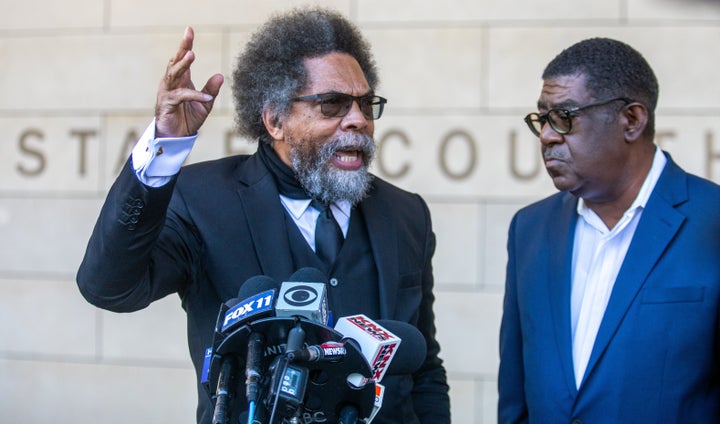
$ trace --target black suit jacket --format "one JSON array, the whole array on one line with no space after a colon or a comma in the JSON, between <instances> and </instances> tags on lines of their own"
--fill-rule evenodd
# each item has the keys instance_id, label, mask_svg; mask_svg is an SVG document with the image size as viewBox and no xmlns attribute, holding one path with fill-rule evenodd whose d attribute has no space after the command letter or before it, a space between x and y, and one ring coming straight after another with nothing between
<instances>
[{"instance_id":1,"label":"black suit jacket","mask_svg":"<svg viewBox=\"0 0 720 424\"><path fill-rule=\"evenodd\" d=\"M281 282L294 272L284 214L274 179L257 155L230 157L184 167L174 180L160 188L147 187L138 181L129 161L110 190L90 240L77 276L78 287L88 301L101 308L121 312L138 310L171 293L179 293L188 318L188 338L191 357L198 375L201 371L205 348L212 345L213 330L220 304L225 300L235 297L242 282L255 275L267 275ZM381 318L408 322L417 326L427 341L427 357L422 367L413 375L394 377L384 380L387 392L381 414L374 422L431 423L449 423L449 401L445 370L438 356L439 345L435 338L433 281L431 261L435 246L428 208L421 198L375 178L368 196L357 206L362 210L379 276L379 307ZM209 422L213 409L204 390L199 384L198 422ZM338 317L343 311L334 311Z\"/></svg>"}]
</instances>

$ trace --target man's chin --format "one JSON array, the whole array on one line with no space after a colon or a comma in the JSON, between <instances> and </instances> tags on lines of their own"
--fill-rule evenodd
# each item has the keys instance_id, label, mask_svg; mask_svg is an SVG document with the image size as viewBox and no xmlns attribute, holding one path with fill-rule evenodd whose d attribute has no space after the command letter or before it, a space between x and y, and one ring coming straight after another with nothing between
<instances>
[{"instance_id":1,"label":"man's chin","mask_svg":"<svg viewBox=\"0 0 720 424\"><path fill-rule=\"evenodd\" d=\"M557 190L562 191L568 191L572 187L565 182L565 181L560 178L553 178L552 180L553 184Z\"/></svg>"},{"instance_id":2,"label":"man's chin","mask_svg":"<svg viewBox=\"0 0 720 424\"><path fill-rule=\"evenodd\" d=\"M318 197L325 201L335 201L346 200L353 204L356 204L365 198L370 187L373 176L368 171L363 163L357 170L344 170L333 167L327 172L323 187Z\"/></svg>"}]
</instances>

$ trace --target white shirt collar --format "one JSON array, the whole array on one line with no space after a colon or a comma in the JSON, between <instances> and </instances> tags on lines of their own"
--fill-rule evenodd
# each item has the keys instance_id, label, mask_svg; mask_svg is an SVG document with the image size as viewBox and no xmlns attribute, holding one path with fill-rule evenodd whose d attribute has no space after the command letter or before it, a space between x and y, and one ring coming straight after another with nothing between
<instances>
[{"instance_id":1,"label":"white shirt collar","mask_svg":"<svg viewBox=\"0 0 720 424\"><path fill-rule=\"evenodd\" d=\"M310 199L293 199L281 194L280 197L283 203L286 207L289 213L297 220L302 216L310 205L311 201ZM352 207L351 203L345 199L340 201L331 203L333 214L340 212L344 216L345 220L349 219ZM336 217L336 219L340 219L340 217Z\"/></svg>"}]
</instances>

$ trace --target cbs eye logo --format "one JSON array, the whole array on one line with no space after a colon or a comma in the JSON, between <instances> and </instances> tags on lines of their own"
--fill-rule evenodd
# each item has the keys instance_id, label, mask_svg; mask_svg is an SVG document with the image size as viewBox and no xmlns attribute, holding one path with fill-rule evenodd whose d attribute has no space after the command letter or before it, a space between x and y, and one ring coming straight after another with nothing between
<instances>
[{"instance_id":1,"label":"cbs eye logo","mask_svg":"<svg viewBox=\"0 0 720 424\"><path fill-rule=\"evenodd\" d=\"M316 290L309 286L302 285L294 287L285 292L283 299L289 304L296 307L305 306L312 304L318 298L318 294Z\"/></svg>"}]
</instances>

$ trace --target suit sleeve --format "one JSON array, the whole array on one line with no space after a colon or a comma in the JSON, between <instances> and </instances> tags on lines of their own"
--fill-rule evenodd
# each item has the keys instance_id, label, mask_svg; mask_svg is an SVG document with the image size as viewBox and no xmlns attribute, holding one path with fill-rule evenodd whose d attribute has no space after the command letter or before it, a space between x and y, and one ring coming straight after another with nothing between
<instances>
[{"instance_id":1,"label":"suit sleeve","mask_svg":"<svg viewBox=\"0 0 720 424\"><path fill-rule=\"evenodd\" d=\"M425 215L425 231L424 264L422 271L422 298L418 323L418 327L425 337L427 346L427 356L421 368L412 375L414 381L412 394L415 411L421 422L436 424L450 423L450 404L446 372L441 359L439 358L440 346L436 338L435 316L433 310L433 306L435 298L433 291L434 281L432 265L432 258L435 252L436 242L432 229L429 209L423 200L419 196Z\"/></svg>"},{"instance_id":2,"label":"suit sleeve","mask_svg":"<svg viewBox=\"0 0 720 424\"><path fill-rule=\"evenodd\" d=\"M513 219L510 227L507 246L508 258L502 320L501 324L499 345L500 353L500 363L498 379L499 400L498 405L498 424L506 424L523 423L528 422L528 416L524 390L524 367L522 351L522 339L517 292L517 286L514 257L515 253L515 231L517 220L517 214Z\"/></svg>"},{"instance_id":3,"label":"suit sleeve","mask_svg":"<svg viewBox=\"0 0 720 424\"><path fill-rule=\"evenodd\" d=\"M132 168L132 164L128 161L110 190L101 211L87 246L86 252L77 274L77 282L82 295L92 304L104 309L119 312L128 312L142 309L154 301L174 292L179 292L190 279L195 250L178 229L179 220L168 215L168 206L173 195L176 177L164 186L157 188L145 186L137 179Z\"/></svg>"}]
</instances>

